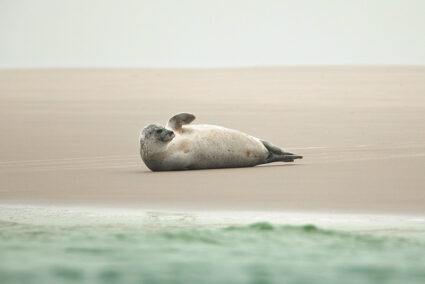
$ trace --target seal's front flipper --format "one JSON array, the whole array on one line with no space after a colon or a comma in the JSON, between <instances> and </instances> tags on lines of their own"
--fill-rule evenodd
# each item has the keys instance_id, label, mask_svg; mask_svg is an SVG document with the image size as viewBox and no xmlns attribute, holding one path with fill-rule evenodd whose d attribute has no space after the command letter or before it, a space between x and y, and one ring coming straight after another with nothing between
<instances>
[{"instance_id":1,"label":"seal's front flipper","mask_svg":"<svg viewBox=\"0 0 425 284\"><path fill-rule=\"evenodd\" d=\"M268 142L261 140L261 141L266 148L269 152L269 156L267 158L266 163L276 162L277 161L288 162L292 162L296 159L300 159L304 158L302 156L293 154L294 153L284 152L283 150L276 146Z\"/></svg>"},{"instance_id":2,"label":"seal's front flipper","mask_svg":"<svg viewBox=\"0 0 425 284\"><path fill-rule=\"evenodd\" d=\"M181 133L183 124L184 125L189 124L195 119L195 116L193 114L185 113L179 113L170 118L167 124L167 127L179 133Z\"/></svg>"}]
</instances>

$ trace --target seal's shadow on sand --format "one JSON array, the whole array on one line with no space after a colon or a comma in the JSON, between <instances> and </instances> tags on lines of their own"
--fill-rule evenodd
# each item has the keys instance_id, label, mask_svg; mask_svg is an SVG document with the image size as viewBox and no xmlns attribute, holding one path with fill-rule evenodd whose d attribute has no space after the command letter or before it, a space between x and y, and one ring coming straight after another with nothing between
<instances>
[{"instance_id":1,"label":"seal's shadow on sand","mask_svg":"<svg viewBox=\"0 0 425 284\"><path fill-rule=\"evenodd\" d=\"M257 168L288 167L300 166L303 164L281 164L275 163L277 164L268 164L260 165L253 167L249 167L229 168L205 169L186 170L168 171L158 171L154 172L149 170L141 170L143 171L136 170L128 171L128 173L137 174L151 174L172 173L182 173L195 172L216 171L221 171L242 170L254 170Z\"/></svg>"}]
</instances>

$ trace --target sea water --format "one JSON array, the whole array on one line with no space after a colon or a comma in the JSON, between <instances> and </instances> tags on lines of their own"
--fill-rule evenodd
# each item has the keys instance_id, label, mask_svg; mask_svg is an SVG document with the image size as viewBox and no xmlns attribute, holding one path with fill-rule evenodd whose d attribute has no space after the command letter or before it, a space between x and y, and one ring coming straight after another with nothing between
<instances>
[{"instance_id":1,"label":"sea water","mask_svg":"<svg viewBox=\"0 0 425 284\"><path fill-rule=\"evenodd\" d=\"M194 225L176 226L148 226L144 223L93 223L80 225L70 224L32 224L10 221L0 221L0 283L171 283L421 283L425 283L425 244L424 240L390 235L373 235L334 230L322 229L314 225L287 225L258 222L250 224L215 226L198 226Z\"/></svg>"}]
</instances>

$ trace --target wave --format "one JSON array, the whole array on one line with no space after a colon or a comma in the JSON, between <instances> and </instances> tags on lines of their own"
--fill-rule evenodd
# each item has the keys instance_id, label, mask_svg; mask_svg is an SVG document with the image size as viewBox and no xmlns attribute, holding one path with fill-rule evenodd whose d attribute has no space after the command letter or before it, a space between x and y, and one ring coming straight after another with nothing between
<instances>
[{"instance_id":1,"label":"wave","mask_svg":"<svg viewBox=\"0 0 425 284\"><path fill-rule=\"evenodd\" d=\"M333 230L326 230L314 225L278 225L267 222L259 222L246 225L236 225L214 228L193 226L184 228L168 227L146 227L142 224L109 224L80 226L27 224L0 220L0 280L1 284L24 283L67 283L71 282L86 283L103 283L109 281L115 283L137 282L148 283L245 283L249 282L268 283L340 283L342 278L347 283L422 283L425 276L425 244L421 241L389 236L376 236Z\"/></svg>"}]
</instances>

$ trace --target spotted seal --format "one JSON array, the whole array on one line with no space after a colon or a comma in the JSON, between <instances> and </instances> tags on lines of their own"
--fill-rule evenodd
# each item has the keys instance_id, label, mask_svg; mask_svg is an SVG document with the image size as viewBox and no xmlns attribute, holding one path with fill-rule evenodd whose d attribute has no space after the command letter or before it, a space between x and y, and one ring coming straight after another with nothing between
<instances>
[{"instance_id":1,"label":"spotted seal","mask_svg":"<svg viewBox=\"0 0 425 284\"><path fill-rule=\"evenodd\" d=\"M188 125L195 119L194 115L187 113L179 113L170 118L166 127L158 124L151 124L142 129L140 136L140 152L142 159L148 168L154 171L188 170L197 169L250 167L262 164L270 163L278 161L285 162L292 162L296 159L302 159L302 156L297 155L284 151L278 147L270 143L236 130L214 125L198 124Z\"/></svg>"}]
</instances>

